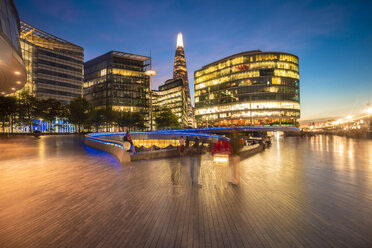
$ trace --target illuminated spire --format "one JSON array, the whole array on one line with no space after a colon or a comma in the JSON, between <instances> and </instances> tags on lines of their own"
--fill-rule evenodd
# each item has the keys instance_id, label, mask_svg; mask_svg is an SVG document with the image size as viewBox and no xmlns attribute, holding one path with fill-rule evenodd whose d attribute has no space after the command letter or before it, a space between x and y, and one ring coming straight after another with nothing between
<instances>
[{"instance_id":1,"label":"illuminated spire","mask_svg":"<svg viewBox=\"0 0 372 248\"><path fill-rule=\"evenodd\" d=\"M177 37L177 47L183 47L183 40L182 33L180 32Z\"/></svg>"}]
</instances>

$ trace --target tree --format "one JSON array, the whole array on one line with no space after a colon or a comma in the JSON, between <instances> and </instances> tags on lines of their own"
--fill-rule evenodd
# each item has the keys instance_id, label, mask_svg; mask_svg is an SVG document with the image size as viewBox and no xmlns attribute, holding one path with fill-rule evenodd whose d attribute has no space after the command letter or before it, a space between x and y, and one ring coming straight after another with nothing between
<instances>
[{"instance_id":1,"label":"tree","mask_svg":"<svg viewBox=\"0 0 372 248\"><path fill-rule=\"evenodd\" d=\"M91 119L90 118L90 123L94 125L96 133L97 132L99 131L99 127L105 124L105 120L104 122L105 116L105 109L93 109Z\"/></svg>"},{"instance_id":2,"label":"tree","mask_svg":"<svg viewBox=\"0 0 372 248\"><path fill-rule=\"evenodd\" d=\"M36 118L37 116L36 111L37 113L37 104L38 100L33 95L26 91L24 91L20 93L17 104L17 111L19 118L19 122L22 123L27 124L29 127L30 132L34 131L33 130L33 122Z\"/></svg>"},{"instance_id":3,"label":"tree","mask_svg":"<svg viewBox=\"0 0 372 248\"><path fill-rule=\"evenodd\" d=\"M107 131L107 129L111 127L112 124L116 122L118 116L116 111L113 111L111 107L106 107L104 110L103 114L105 127L105 131Z\"/></svg>"},{"instance_id":4,"label":"tree","mask_svg":"<svg viewBox=\"0 0 372 248\"><path fill-rule=\"evenodd\" d=\"M134 128L141 130L145 129L146 127L144 117L141 113L135 112L120 112L119 114L118 112L118 117L116 122L120 129L121 128L128 128L128 130L132 130Z\"/></svg>"},{"instance_id":5,"label":"tree","mask_svg":"<svg viewBox=\"0 0 372 248\"><path fill-rule=\"evenodd\" d=\"M71 101L67 108L68 108L68 121L78 126L78 130L79 134L80 132L81 125L88 124L90 120L92 117L93 112L93 108L91 104L85 99L81 97L78 97Z\"/></svg>"},{"instance_id":6,"label":"tree","mask_svg":"<svg viewBox=\"0 0 372 248\"><path fill-rule=\"evenodd\" d=\"M62 104L58 101L54 99L48 98L50 99L45 99L37 101L37 116L41 118L49 123L49 127L51 128L51 123L58 117L63 117L64 113L64 110ZM50 132L53 130L49 130Z\"/></svg>"},{"instance_id":7,"label":"tree","mask_svg":"<svg viewBox=\"0 0 372 248\"><path fill-rule=\"evenodd\" d=\"M132 112L132 116L134 125L133 125L136 129L143 130L148 127L146 126L145 121L144 115L138 112L134 112L133 114Z\"/></svg>"},{"instance_id":8,"label":"tree","mask_svg":"<svg viewBox=\"0 0 372 248\"><path fill-rule=\"evenodd\" d=\"M160 111L160 112L156 114L155 121L158 129L176 128L180 127L180 124L176 115L168 108L165 108Z\"/></svg>"},{"instance_id":9,"label":"tree","mask_svg":"<svg viewBox=\"0 0 372 248\"><path fill-rule=\"evenodd\" d=\"M2 122L3 132L5 132L5 124L7 121L10 132L12 132L12 124L14 120L14 116L17 111L16 99L12 97L8 97L0 96L0 121Z\"/></svg>"}]
</instances>

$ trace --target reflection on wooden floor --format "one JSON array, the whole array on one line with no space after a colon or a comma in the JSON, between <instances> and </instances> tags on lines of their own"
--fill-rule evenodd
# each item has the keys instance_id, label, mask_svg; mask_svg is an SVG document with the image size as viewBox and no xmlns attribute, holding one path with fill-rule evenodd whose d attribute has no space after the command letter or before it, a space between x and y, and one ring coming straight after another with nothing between
<instances>
[{"instance_id":1,"label":"reflection on wooden floor","mask_svg":"<svg viewBox=\"0 0 372 248\"><path fill-rule=\"evenodd\" d=\"M280 143L276 143L268 150L241 162L241 186L229 186L230 172L227 164L214 164L209 156L176 158L167 160L141 161L123 167L111 156L96 150L84 147L76 136L44 137L39 140L30 139L0 140L0 222L0 247L372 247L372 146L372 142L337 138L331 140L320 138L303 139L291 138Z\"/></svg>"}]
</instances>

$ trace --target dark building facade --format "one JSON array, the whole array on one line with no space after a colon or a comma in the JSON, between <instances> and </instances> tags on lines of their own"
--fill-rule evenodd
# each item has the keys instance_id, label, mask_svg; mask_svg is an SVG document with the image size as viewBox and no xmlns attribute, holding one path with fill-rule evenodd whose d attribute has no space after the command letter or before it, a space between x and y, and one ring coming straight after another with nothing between
<instances>
[{"instance_id":1,"label":"dark building facade","mask_svg":"<svg viewBox=\"0 0 372 248\"><path fill-rule=\"evenodd\" d=\"M30 92L39 98L53 98L63 103L68 104L72 99L82 96L83 76L84 52L83 48L72 43L47 33L21 21L21 44L22 52L28 74L25 88L22 89Z\"/></svg>"},{"instance_id":2,"label":"dark building facade","mask_svg":"<svg viewBox=\"0 0 372 248\"><path fill-rule=\"evenodd\" d=\"M0 95L11 94L20 89L25 85L26 79L26 71L22 56L19 40L20 22L17 10L13 0L0 0Z\"/></svg>"},{"instance_id":3,"label":"dark building facade","mask_svg":"<svg viewBox=\"0 0 372 248\"><path fill-rule=\"evenodd\" d=\"M111 51L84 63L85 72L84 81L84 97L98 109L103 108L111 108L116 111L133 112L143 113L148 121L149 107L149 77L144 73L150 62L150 57L115 51Z\"/></svg>"},{"instance_id":4,"label":"dark building facade","mask_svg":"<svg viewBox=\"0 0 372 248\"><path fill-rule=\"evenodd\" d=\"M296 124L296 120L300 117L299 70L299 64L298 57L292 54L277 52L264 52L257 50L236 54L202 67L202 69L195 71L194 77L195 91L195 118L199 127L212 126L237 126L260 125L285 125L292 126Z\"/></svg>"},{"instance_id":5,"label":"dark building facade","mask_svg":"<svg viewBox=\"0 0 372 248\"><path fill-rule=\"evenodd\" d=\"M182 79L171 79L166 81L163 85L159 86L159 91L153 91L154 99L153 104L155 108L155 112L159 111L164 108L169 108L178 118L179 124L180 122L181 127L187 127L189 120L187 110L188 110L187 105L187 98L184 83Z\"/></svg>"}]
</instances>

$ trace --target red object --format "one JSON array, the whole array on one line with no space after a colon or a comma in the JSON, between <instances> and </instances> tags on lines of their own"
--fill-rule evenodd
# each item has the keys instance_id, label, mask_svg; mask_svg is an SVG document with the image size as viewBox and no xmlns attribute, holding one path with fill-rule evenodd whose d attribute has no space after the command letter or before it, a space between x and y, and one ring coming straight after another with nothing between
<instances>
[{"instance_id":1,"label":"red object","mask_svg":"<svg viewBox=\"0 0 372 248\"><path fill-rule=\"evenodd\" d=\"M229 142L221 139L213 145L211 153L212 153L212 155L219 153L224 154L231 154L232 152L232 148Z\"/></svg>"},{"instance_id":2,"label":"red object","mask_svg":"<svg viewBox=\"0 0 372 248\"><path fill-rule=\"evenodd\" d=\"M133 142L131 138L130 134L127 134L127 139L130 143L134 143Z\"/></svg>"},{"instance_id":3,"label":"red object","mask_svg":"<svg viewBox=\"0 0 372 248\"><path fill-rule=\"evenodd\" d=\"M239 71L245 70L249 70L250 66L246 64L242 64L244 65L238 65L234 67Z\"/></svg>"}]
</instances>

